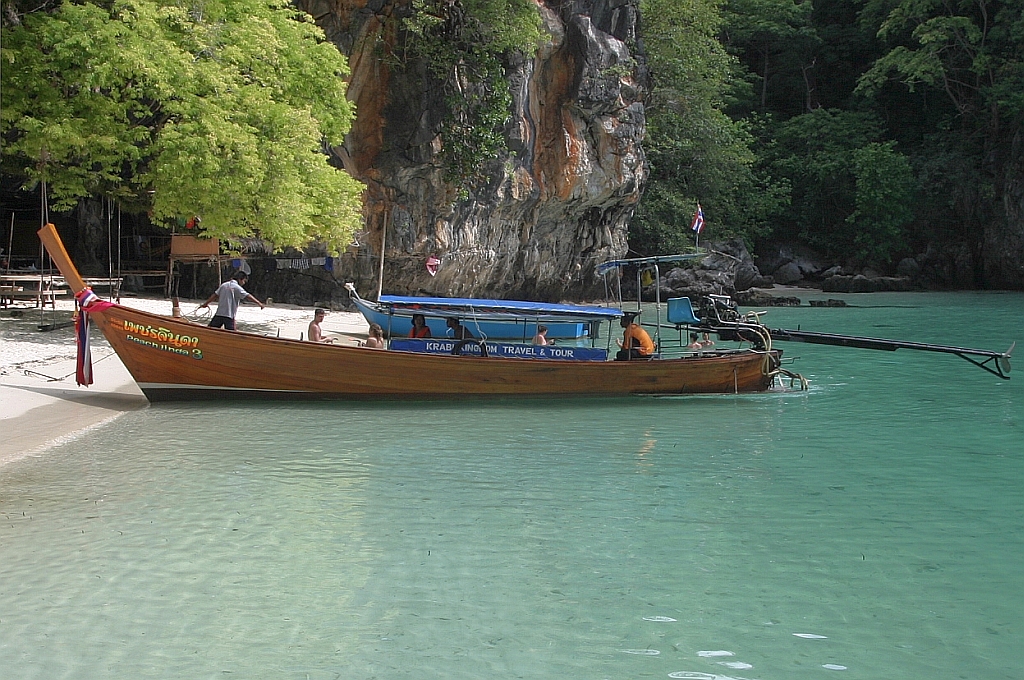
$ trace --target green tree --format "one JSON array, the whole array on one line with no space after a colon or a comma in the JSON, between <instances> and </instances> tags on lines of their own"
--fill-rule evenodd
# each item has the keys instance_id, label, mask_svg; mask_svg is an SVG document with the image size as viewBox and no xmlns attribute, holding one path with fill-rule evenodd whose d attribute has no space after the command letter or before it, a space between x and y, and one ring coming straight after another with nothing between
<instances>
[{"instance_id":1,"label":"green tree","mask_svg":"<svg viewBox=\"0 0 1024 680\"><path fill-rule=\"evenodd\" d=\"M262 0L210 0L182 3L165 0L117 0L111 3L65 3L50 12L25 13L6 20L1 56L3 60L3 171L29 184L46 181L55 209L67 209L86 196L113 197L128 209L147 210L155 222L169 224L184 216L199 215L206 233L222 238L257 235L280 246L300 246L317 239L334 251L346 247L360 223L360 184L328 162L327 146L341 142L354 113L345 96L346 61L309 18L285 3Z\"/></svg>"},{"instance_id":2,"label":"green tree","mask_svg":"<svg viewBox=\"0 0 1024 680\"><path fill-rule=\"evenodd\" d=\"M959 2L938 0L870 0L862 13L862 22L876 30L886 49L859 81L856 91L875 106L886 105L896 121L915 117L928 123L915 143L915 165L921 174L925 200L915 208L921 225L920 241L928 241L944 234L949 240L966 241L972 250L979 283L983 283L981 262L984 241L998 239L1005 219L1002 194L1007 167L1020 162L1010 152L1024 122L1024 3L1019 0Z\"/></svg>"},{"instance_id":3,"label":"green tree","mask_svg":"<svg viewBox=\"0 0 1024 680\"><path fill-rule=\"evenodd\" d=\"M511 118L512 97L506 77L506 63L509 54L516 51L532 54L539 42L541 21L537 5L530 0L412 0L412 14L402 22L405 32L404 54L414 60L396 60L395 63L417 68L419 63L425 63L435 86L440 90L446 110L441 132L441 158L447 180L455 184L478 184L486 179L486 162L506 153L505 126Z\"/></svg>"},{"instance_id":4,"label":"green tree","mask_svg":"<svg viewBox=\"0 0 1024 680\"><path fill-rule=\"evenodd\" d=\"M909 161L896 150L894 143L882 141L883 128L873 115L820 109L781 123L776 130L777 146L770 164L774 173L789 180L793 187L793 207L787 219L788 227L779 230L778 237L799 239L834 255L886 262L904 242L903 228L912 216L911 208L915 185Z\"/></svg>"},{"instance_id":5,"label":"green tree","mask_svg":"<svg viewBox=\"0 0 1024 680\"><path fill-rule=\"evenodd\" d=\"M820 41L811 24L812 3L808 0L726 0L723 4L722 40L758 78L758 103L756 108L763 113L768 110L769 97L775 89L779 93L772 98L778 108L797 113L815 108L817 103L814 97L813 74L815 55Z\"/></svg>"},{"instance_id":6,"label":"green tree","mask_svg":"<svg viewBox=\"0 0 1024 680\"><path fill-rule=\"evenodd\" d=\"M852 169L855 181L855 209L845 220L852 229L852 244L856 254L870 262L888 262L897 251L906 246L904 227L913 219L913 201L916 191L916 184L909 160L895 150L895 142L868 144L852 152Z\"/></svg>"},{"instance_id":7,"label":"green tree","mask_svg":"<svg viewBox=\"0 0 1024 680\"><path fill-rule=\"evenodd\" d=\"M725 99L729 95L733 62L716 38L721 19L715 2L704 0L644 0L640 6L644 17L644 36L653 87L647 106L648 135L644 145L651 168L648 184L630 227L630 247L644 254L681 250L689 244L689 226L698 201L702 202L709 229L717 237L737 235L752 238L763 232L788 199L786 186L771 181L756 165L749 125L732 121L723 111Z\"/></svg>"}]
</instances>

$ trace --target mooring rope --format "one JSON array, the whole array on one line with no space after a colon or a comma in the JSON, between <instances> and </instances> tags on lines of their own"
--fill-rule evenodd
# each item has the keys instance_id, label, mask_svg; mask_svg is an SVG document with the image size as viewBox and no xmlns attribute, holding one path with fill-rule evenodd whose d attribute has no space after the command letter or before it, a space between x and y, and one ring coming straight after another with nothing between
<instances>
[{"instance_id":1,"label":"mooring rope","mask_svg":"<svg viewBox=\"0 0 1024 680\"><path fill-rule=\"evenodd\" d=\"M47 382L57 382L65 380L70 377L76 375L77 370L61 377L54 377L29 369L22 369L25 376L32 377L37 377L46 379ZM102 361L116 355L116 352L112 351L110 353L95 361L94 364Z\"/></svg>"}]
</instances>

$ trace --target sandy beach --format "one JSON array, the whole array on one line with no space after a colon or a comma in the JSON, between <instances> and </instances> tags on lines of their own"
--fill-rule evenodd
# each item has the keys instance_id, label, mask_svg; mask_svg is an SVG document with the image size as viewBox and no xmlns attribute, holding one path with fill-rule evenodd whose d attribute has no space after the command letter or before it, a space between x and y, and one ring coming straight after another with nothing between
<instances>
[{"instance_id":1,"label":"sandy beach","mask_svg":"<svg viewBox=\"0 0 1024 680\"><path fill-rule=\"evenodd\" d=\"M88 387L77 386L75 376L76 349L72 324L73 302L69 299L57 301L55 310L16 306L0 310L0 433L0 466L29 455L39 455L52 446L69 440L93 428L100 427L128 411L148 407L148 402L124 366L99 332L94 327L91 342L94 384ZM304 338L314 308L274 304L264 309L247 303L239 311L237 318L239 331L299 339ZM337 342L355 344L366 337L367 325L362 316L354 312L329 312L322 326L326 334L335 337ZM124 297L120 304L154 313L171 315L172 302L164 298ZM201 301L182 300L180 306L183 316L201 324L209 320L209 311L196 309ZM57 325L56 330L40 331L40 326Z\"/></svg>"}]
</instances>

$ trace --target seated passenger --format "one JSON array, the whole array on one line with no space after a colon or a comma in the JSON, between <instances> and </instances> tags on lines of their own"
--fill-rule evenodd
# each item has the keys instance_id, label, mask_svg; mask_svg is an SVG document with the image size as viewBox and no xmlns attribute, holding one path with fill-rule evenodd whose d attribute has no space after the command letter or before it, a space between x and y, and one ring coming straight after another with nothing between
<instances>
[{"instance_id":1,"label":"seated passenger","mask_svg":"<svg viewBox=\"0 0 1024 680\"><path fill-rule=\"evenodd\" d=\"M616 361L646 358L651 357L654 353L654 344L649 335L639 324L634 323L636 312L626 312L620 321L620 325L623 329L623 341L615 340L622 349L616 354Z\"/></svg>"},{"instance_id":2,"label":"seated passenger","mask_svg":"<svg viewBox=\"0 0 1024 680\"><path fill-rule=\"evenodd\" d=\"M320 325L324 319L326 314L326 309L321 308L317 308L314 313L314 319L310 323L308 327L308 339L310 342L327 343L333 343L335 339L325 337L322 332Z\"/></svg>"},{"instance_id":3,"label":"seated passenger","mask_svg":"<svg viewBox=\"0 0 1024 680\"><path fill-rule=\"evenodd\" d=\"M474 335L466 327L462 326L457 318L449 317L446 321L447 328L451 330L453 338L457 340L468 339L473 339Z\"/></svg>"},{"instance_id":4,"label":"seated passenger","mask_svg":"<svg viewBox=\"0 0 1024 680\"><path fill-rule=\"evenodd\" d=\"M382 327L375 323L370 323L368 338L363 346L368 348L379 349L384 349L383 332Z\"/></svg>"},{"instance_id":5,"label":"seated passenger","mask_svg":"<svg viewBox=\"0 0 1024 680\"><path fill-rule=\"evenodd\" d=\"M545 325L539 325L537 328L537 332L533 339L532 344L542 346L554 344L554 342L548 340L546 336L548 329Z\"/></svg>"},{"instance_id":6,"label":"seated passenger","mask_svg":"<svg viewBox=\"0 0 1024 680\"><path fill-rule=\"evenodd\" d=\"M424 314L414 314L412 318L412 326L408 336L410 338L431 338L431 333L430 329L426 324Z\"/></svg>"}]
</instances>

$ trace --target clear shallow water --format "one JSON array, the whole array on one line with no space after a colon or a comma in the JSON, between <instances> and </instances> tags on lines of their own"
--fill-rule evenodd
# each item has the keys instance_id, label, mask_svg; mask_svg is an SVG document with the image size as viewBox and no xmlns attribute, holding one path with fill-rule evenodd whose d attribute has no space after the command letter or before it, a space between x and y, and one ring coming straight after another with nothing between
<instances>
[{"instance_id":1,"label":"clear shallow water","mask_svg":"<svg viewBox=\"0 0 1024 680\"><path fill-rule=\"evenodd\" d=\"M1024 370L1006 383L952 356L830 348L788 343L783 347L813 384L810 391L734 397L436 404L282 404L160 406L133 413L62 447L0 469L0 678L570 678L986 678L1022 678L1024 629ZM1022 294L881 295L845 296L859 308L770 310L769 325L999 349L1024 338Z\"/></svg>"}]
</instances>

